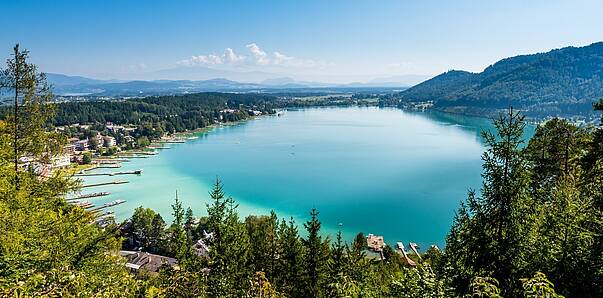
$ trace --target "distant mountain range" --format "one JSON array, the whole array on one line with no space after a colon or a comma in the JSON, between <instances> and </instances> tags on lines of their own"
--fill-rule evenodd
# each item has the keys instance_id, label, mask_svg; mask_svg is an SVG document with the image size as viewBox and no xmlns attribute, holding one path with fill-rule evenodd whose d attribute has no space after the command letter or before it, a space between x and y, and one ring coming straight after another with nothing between
<instances>
[{"instance_id":1,"label":"distant mountain range","mask_svg":"<svg viewBox=\"0 0 603 298\"><path fill-rule=\"evenodd\" d=\"M419 102L432 100L437 108L455 112L481 114L508 107L510 105L524 110L529 116L539 116L572 115L592 112L592 102L603 97L603 41L582 47L568 47L554 50L544 53L517 56L501 60L490 66L480 73L452 70L403 91L399 94L403 101Z\"/></svg>"},{"instance_id":2,"label":"distant mountain range","mask_svg":"<svg viewBox=\"0 0 603 298\"><path fill-rule=\"evenodd\" d=\"M317 89L317 91L328 89L344 89L349 90L357 88L372 89L402 90L407 88L408 84L396 82L385 82L373 81L366 83L332 84L318 82L298 81L288 77L276 77L264 79L258 83L245 83L223 78L218 78L202 80L139 80L128 81L118 80L100 80L77 76L69 76L61 74L47 73L47 81L53 85L53 92L58 95L81 95L114 96L152 95L171 94L178 94L198 92L288 92L305 92ZM409 79L416 79L421 76L417 76Z\"/></svg>"}]
</instances>

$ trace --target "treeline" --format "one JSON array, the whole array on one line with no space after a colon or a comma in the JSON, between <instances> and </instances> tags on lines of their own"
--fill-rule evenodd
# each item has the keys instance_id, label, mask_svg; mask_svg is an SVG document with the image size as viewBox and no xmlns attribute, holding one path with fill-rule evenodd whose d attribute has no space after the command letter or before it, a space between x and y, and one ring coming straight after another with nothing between
<instances>
[{"instance_id":1,"label":"treeline","mask_svg":"<svg viewBox=\"0 0 603 298\"><path fill-rule=\"evenodd\" d=\"M57 104L57 113L52 119L52 125L67 125L76 123L85 124L103 123L110 122L121 125L128 124L152 128L168 133L179 132L201 128L216 122L225 122L242 120L250 116L250 109L266 113L273 113L275 98L271 96L254 94L206 93L198 93L186 95L151 97L109 101L69 102ZM229 113L219 113L225 109L231 109L236 111Z\"/></svg>"}]
</instances>

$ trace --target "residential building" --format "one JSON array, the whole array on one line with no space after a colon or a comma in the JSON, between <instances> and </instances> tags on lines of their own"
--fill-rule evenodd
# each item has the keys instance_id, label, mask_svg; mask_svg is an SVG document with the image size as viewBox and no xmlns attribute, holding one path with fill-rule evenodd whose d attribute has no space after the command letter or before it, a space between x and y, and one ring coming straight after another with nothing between
<instances>
[{"instance_id":1,"label":"residential building","mask_svg":"<svg viewBox=\"0 0 603 298\"><path fill-rule=\"evenodd\" d=\"M368 248L374 251L381 252L385 245L383 236L377 236L372 234L368 234L367 239L367 244Z\"/></svg>"},{"instance_id":2,"label":"residential building","mask_svg":"<svg viewBox=\"0 0 603 298\"><path fill-rule=\"evenodd\" d=\"M157 274L163 266L177 267L177 260L174 258L153 254L145 252L133 251L120 251L120 256L125 257L127 261L126 265L132 272L136 273L147 272L153 274Z\"/></svg>"},{"instance_id":3,"label":"residential building","mask_svg":"<svg viewBox=\"0 0 603 298\"><path fill-rule=\"evenodd\" d=\"M114 137L110 136L104 136L103 139L104 146L108 148L109 147L113 147L117 145L116 140Z\"/></svg>"},{"instance_id":4,"label":"residential building","mask_svg":"<svg viewBox=\"0 0 603 298\"><path fill-rule=\"evenodd\" d=\"M87 139L83 139L85 140L78 140L75 144L76 150L80 151L84 151L88 150L89 146L89 140Z\"/></svg>"}]
</instances>

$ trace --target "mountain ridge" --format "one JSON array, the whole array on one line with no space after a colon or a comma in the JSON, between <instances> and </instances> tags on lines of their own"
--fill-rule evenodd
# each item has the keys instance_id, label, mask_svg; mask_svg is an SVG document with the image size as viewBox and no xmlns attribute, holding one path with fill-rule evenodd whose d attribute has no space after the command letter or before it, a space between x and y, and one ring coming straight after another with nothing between
<instances>
[{"instance_id":1,"label":"mountain ridge","mask_svg":"<svg viewBox=\"0 0 603 298\"><path fill-rule=\"evenodd\" d=\"M603 42L598 42L587 46L579 47L570 46L541 53L522 55L502 59L491 65L478 74L459 70L452 70L441 74L399 93L401 100L407 102L433 101L436 108L452 111L467 110L482 113L481 109L499 109L512 105L525 110L528 114L539 115L561 115L566 113L579 114L592 111L592 104L603 96Z\"/></svg>"}]
</instances>

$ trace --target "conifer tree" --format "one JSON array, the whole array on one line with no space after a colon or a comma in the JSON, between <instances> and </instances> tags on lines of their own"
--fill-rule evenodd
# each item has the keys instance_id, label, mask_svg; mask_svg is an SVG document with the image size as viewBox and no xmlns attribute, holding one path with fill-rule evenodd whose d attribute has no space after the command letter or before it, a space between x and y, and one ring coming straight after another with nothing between
<instances>
[{"instance_id":1,"label":"conifer tree","mask_svg":"<svg viewBox=\"0 0 603 298\"><path fill-rule=\"evenodd\" d=\"M245 295L249 286L249 282L251 275L249 267L249 239L244 224L240 222L236 210L237 206L231 197L226 197L223 191L221 180L217 179L210 194L212 204L207 206L208 218L207 226L211 234L209 244L210 254L208 287L210 295L216 297L224 297L231 296L236 297Z\"/></svg>"},{"instance_id":2,"label":"conifer tree","mask_svg":"<svg viewBox=\"0 0 603 298\"><path fill-rule=\"evenodd\" d=\"M288 223L283 219L278 230L278 259L276 263L275 275L274 279L278 289L290 297L305 297L304 292L305 283L304 276L304 263L305 249L299 236L295 222L292 217Z\"/></svg>"},{"instance_id":3,"label":"conifer tree","mask_svg":"<svg viewBox=\"0 0 603 298\"><path fill-rule=\"evenodd\" d=\"M328 242L323 240L322 236L320 234L321 224L318 218L318 212L314 207L310 213L311 219L303 224L308 234L307 238L303 242L306 248L305 263L307 283L306 292L307 297L320 297L324 292L324 286L328 253Z\"/></svg>"},{"instance_id":4,"label":"conifer tree","mask_svg":"<svg viewBox=\"0 0 603 298\"><path fill-rule=\"evenodd\" d=\"M448 258L461 258L454 270L455 274L468 273L475 276L492 276L501 283L501 289L504 295L512 295L513 289L518 289L517 283L523 272L520 272L528 258L526 253L531 245L529 237L535 218L531 209L534 205L528 193L529 178L527 165L522 148L525 123L522 116L511 109L506 114L499 117L495 122L497 133L483 132L482 135L488 148L483 157L483 184L481 197L477 197L474 192L470 192L467 201L467 210L462 210L457 221L453 227L454 235L448 239L459 244L452 245L446 252Z\"/></svg>"}]
</instances>

